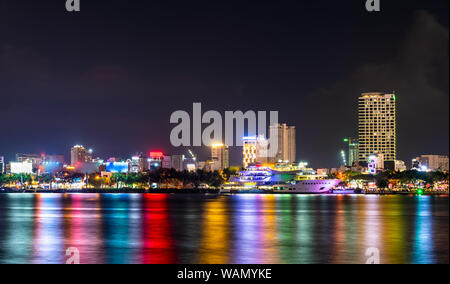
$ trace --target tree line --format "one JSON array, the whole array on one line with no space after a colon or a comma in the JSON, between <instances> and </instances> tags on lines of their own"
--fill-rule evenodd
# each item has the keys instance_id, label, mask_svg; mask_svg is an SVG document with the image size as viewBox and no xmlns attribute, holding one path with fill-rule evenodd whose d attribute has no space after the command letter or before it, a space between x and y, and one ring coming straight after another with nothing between
<instances>
[{"instance_id":1,"label":"tree line","mask_svg":"<svg viewBox=\"0 0 450 284\"><path fill-rule=\"evenodd\" d=\"M90 187L99 188L128 187L146 188L156 184L160 187L199 188L202 184L215 188L220 187L231 175L236 174L237 169L226 169L222 171L211 171L199 170L192 172L186 171L178 171L174 169L165 169L161 168L156 170L139 173L114 173L110 175L103 176L99 173L86 174L63 171L56 174L46 174L38 176L24 174L0 175L0 186L20 183L30 185L34 181L40 184L65 183L73 183L80 181L87 183Z\"/></svg>"}]
</instances>

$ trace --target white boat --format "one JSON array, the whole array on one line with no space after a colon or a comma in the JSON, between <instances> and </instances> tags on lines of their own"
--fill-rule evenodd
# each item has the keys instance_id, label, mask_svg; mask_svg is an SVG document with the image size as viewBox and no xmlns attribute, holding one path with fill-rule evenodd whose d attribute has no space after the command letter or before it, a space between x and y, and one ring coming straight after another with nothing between
<instances>
[{"instance_id":1,"label":"white boat","mask_svg":"<svg viewBox=\"0 0 450 284\"><path fill-rule=\"evenodd\" d=\"M274 186L274 193L288 193L295 194L299 193L308 194L319 194L330 193L332 189L336 187L341 181L337 180L324 179L322 180L304 180L298 181L292 184L289 184Z\"/></svg>"},{"instance_id":2,"label":"white boat","mask_svg":"<svg viewBox=\"0 0 450 284\"><path fill-rule=\"evenodd\" d=\"M315 173L309 173L299 170L281 171L272 169L268 167L262 167L252 166L243 171L241 171L239 176L233 180L236 184L241 184L243 188L263 189L267 190L268 188L272 189L274 193L301 194L299 193L310 194L317 194L328 193L338 185L342 181L340 180L319 178Z\"/></svg>"}]
</instances>

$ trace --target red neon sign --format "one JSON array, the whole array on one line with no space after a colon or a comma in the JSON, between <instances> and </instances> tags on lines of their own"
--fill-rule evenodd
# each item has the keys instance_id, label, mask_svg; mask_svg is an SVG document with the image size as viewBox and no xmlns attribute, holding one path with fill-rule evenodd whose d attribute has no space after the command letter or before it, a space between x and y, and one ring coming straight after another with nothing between
<instances>
[{"instance_id":1,"label":"red neon sign","mask_svg":"<svg viewBox=\"0 0 450 284\"><path fill-rule=\"evenodd\" d=\"M154 151L150 152L150 157L153 158L163 158L164 154L163 152L158 151L152 152Z\"/></svg>"}]
</instances>

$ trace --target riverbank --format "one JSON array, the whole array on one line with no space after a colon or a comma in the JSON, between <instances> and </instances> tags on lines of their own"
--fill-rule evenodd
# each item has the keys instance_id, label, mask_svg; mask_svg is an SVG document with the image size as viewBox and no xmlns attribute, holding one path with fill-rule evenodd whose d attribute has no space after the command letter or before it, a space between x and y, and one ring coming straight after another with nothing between
<instances>
[{"instance_id":1,"label":"riverbank","mask_svg":"<svg viewBox=\"0 0 450 284\"><path fill-rule=\"evenodd\" d=\"M218 189L138 189L126 188L116 189L112 188L106 189L54 189L50 190L40 189L25 189L25 190L9 188L1 188L0 193L53 193L73 193L118 194L128 193L143 194L149 193L150 194L221 194L219 193L226 194L287 194L271 190L237 190L222 192ZM350 194L373 195L416 195L419 193L412 191L369 191L365 192L363 191L351 192L347 191L345 192L330 192L329 195L346 195ZM428 191L420 194L421 195L448 195L448 192L438 191Z\"/></svg>"},{"instance_id":2,"label":"riverbank","mask_svg":"<svg viewBox=\"0 0 450 284\"><path fill-rule=\"evenodd\" d=\"M26 190L6 188L0 189L0 194L3 193L92 193L108 194L133 193L142 193L140 194L149 193L166 193L189 194L198 194L215 193L217 194L221 191L218 189L130 189L126 188L118 189L58 189L46 190L42 189L30 190Z\"/></svg>"}]
</instances>

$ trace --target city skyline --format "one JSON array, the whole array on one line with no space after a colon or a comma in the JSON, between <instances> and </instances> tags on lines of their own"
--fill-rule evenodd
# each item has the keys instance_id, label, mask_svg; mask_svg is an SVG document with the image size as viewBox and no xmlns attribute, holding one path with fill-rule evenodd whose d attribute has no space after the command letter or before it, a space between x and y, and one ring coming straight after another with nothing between
<instances>
[{"instance_id":1,"label":"city skyline","mask_svg":"<svg viewBox=\"0 0 450 284\"><path fill-rule=\"evenodd\" d=\"M0 91L3 99L0 109L8 138L1 141L0 155L11 161L15 154L23 152L64 154L68 160L67 148L77 144L91 145L99 156L125 156L150 149L159 149L172 153L183 154L188 150L170 147L170 112L180 109L190 110L193 102L202 102L205 110L278 110L280 115L279 120L296 127L297 137L296 158L308 161L315 167L332 167L339 162L342 137L357 137L357 98L364 92L396 93L398 100L398 159L407 161L412 157L426 153L448 155L448 123L448 4L443 1L409 1L407 6L396 3L383 3L384 11L376 14L367 13L362 5L344 2L326 4L328 11L321 9L325 4L318 1L306 8L299 3L257 4L231 2L221 7L201 2L172 6L159 3L129 5L117 10L119 1L111 1L111 9L105 11L99 3L89 3L78 16L61 13L55 5L44 3L30 3L28 9L13 1L4 5L0 11L0 31L3 36L0 45ZM243 150L233 147L230 151L230 164L238 164ZM117 11L135 17L131 20L117 22ZM166 16L172 14L184 14L196 20L186 23L177 17ZM208 157L209 148L193 148L200 156ZM81 51L74 47L79 40L85 43ZM50 44L45 38L59 38ZM56 16L58 25L51 22ZM249 14L254 21L246 20ZM204 11L212 16L206 17Z\"/></svg>"}]
</instances>

